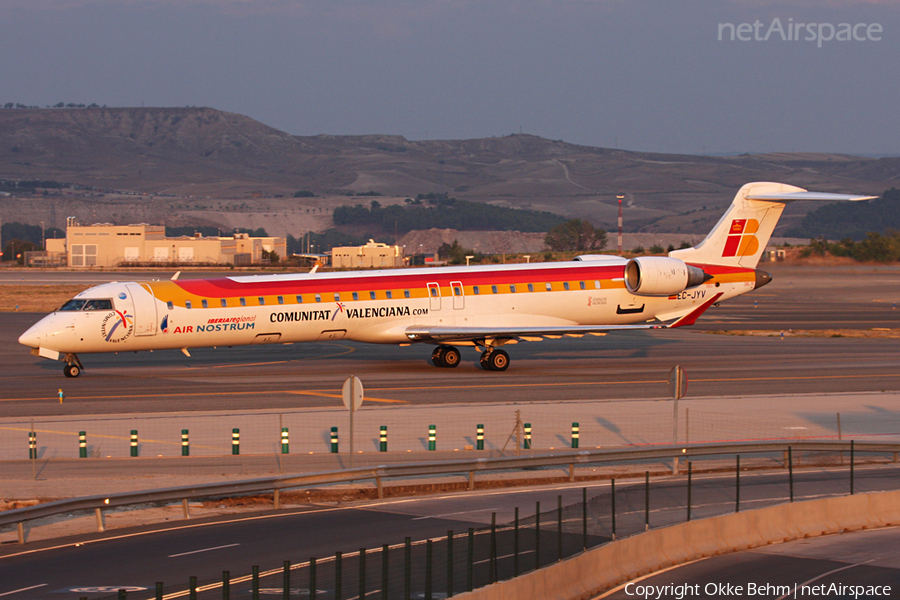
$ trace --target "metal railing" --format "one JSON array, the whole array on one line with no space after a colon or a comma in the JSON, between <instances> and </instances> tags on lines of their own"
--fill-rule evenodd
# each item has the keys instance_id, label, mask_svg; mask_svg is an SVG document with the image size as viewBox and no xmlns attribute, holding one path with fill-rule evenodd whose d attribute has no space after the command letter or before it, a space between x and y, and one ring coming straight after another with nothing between
<instances>
[{"instance_id":1,"label":"metal railing","mask_svg":"<svg viewBox=\"0 0 900 600\"><path fill-rule=\"evenodd\" d=\"M570 481L575 481L575 466L609 463L638 463L646 461L699 457L783 453L785 469L789 466L788 452L838 452L892 455L893 462L897 462L900 444L869 442L778 442L682 445L637 449L611 450L589 450L522 457L485 458L386 465L295 475L286 475L237 481L83 497L50 502L0 513L0 526L17 524L19 532L19 543L24 543L24 523L37 519L80 511L96 511L98 531L103 531L102 509L159 502L182 501L185 518L189 518L188 499L273 492L275 508L279 508L279 493L284 490L355 481L375 481L379 499L384 497L383 480L388 479L457 474L468 474L468 489L475 489L475 474L496 471L521 471L552 467L568 467Z\"/></svg>"}]
</instances>

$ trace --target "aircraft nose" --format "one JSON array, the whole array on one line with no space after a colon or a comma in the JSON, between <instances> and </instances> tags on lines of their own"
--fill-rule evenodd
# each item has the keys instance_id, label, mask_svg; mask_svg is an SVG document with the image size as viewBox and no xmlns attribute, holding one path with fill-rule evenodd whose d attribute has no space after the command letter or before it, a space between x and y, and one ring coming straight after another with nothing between
<instances>
[{"instance_id":1,"label":"aircraft nose","mask_svg":"<svg viewBox=\"0 0 900 600\"><path fill-rule=\"evenodd\" d=\"M41 337L39 324L36 324L23 333L18 339L19 343L32 348L36 348L40 347L40 341Z\"/></svg>"}]
</instances>

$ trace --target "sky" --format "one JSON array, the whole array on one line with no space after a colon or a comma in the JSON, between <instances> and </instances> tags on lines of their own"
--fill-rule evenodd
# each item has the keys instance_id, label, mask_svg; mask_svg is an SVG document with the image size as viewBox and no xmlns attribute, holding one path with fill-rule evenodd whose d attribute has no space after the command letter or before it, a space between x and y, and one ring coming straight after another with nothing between
<instances>
[{"instance_id":1,"label":"sky","mask_svg":"<svg viewBox=\"0 0 900 600\"><path fill-rule=\"evenodd\" d=\"M396 134L414 140L482 138L522 132L584 145L645 151L697 154L794 151L831 152L873 156L900 155L900 0L431 0L0 0L0 101L42 106L65 102L119 106L205 106L242 114L294 135Z\"/></svg>"}]
</instances>

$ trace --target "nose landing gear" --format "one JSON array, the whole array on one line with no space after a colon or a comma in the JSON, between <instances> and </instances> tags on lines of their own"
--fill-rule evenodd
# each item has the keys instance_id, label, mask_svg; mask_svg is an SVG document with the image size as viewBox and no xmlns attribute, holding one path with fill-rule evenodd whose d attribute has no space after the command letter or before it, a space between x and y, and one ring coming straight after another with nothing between
<instances>
[{"instance_id":1,"label":"nose landing gear","mask_svg":"<svg viewBox=\"0 0 900 600\"><path fill-rule=\"evenodd\" d=\"M76 354L72 353L66 353L65 358L66 364L63 370L66 377L73 378L78 377L84 369L84 368Z\"/></svg>"}]
</instances>

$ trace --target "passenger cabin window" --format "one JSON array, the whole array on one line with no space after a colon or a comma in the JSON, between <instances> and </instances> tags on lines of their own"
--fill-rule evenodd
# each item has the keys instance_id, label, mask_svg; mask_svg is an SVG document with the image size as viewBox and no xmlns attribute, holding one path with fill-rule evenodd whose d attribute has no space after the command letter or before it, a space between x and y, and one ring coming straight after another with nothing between
<instances>
[{"instance_id":1,"label":"passenger cabin window","mask_svg":"<svg viewBox=\"0 0 900 600\"><path fill-rule=\"evenodd\" d=\"M258 304L261 305L265 305L265 298L263 297L258 297Z\"/></svg>"},{"instance_id":2,"label":"passenger cabin window","mask_svg":"<svg viewBox=\"0 0 900 600\"><path fill-rule=\"evenodd\" d=\"M321 301L321 295L319 294L315 294L315 301L318 303L322 302Z\"/></svg>"},{"instance_id":3,"label":"passenger cabin window","mask_svg":"<svg viewBox=\"0 0 900 600\"><path fill-rule=\"evenodd\" d=\"M201 302L202 307L204 308L208 308L208 303L207 299L203 299Z\"/></svg>"},{"instance_id":4,"label":"passenger cabin window","mask_svg":"<svg viewBox=\"0 0 900 600\"><path fill-rule=\"evenodd\" d=\"M453 286L453 292L455 296L461 296L462 294L462 290L460 286Z\"/></svg>"},{"instance_id":5,"label":"passenger cabin window","mask_svg":"<svg viewBox=\"0 0 900 600\"><path fill-rule=\"evenodd\" d=\"M584 281L580 281L582 282L579 282L580 286L580 289L585 290L586 288L585 282Z\"/></svg>"},{"instance_id":6,"label":"passenger cabin window","mask_svg":"<svg viewBox=\"0 0 900 600\"><path fill-rule=\"evenodd\" d=\"M434 287L432 287L431 289L430 287L431 296L433 297L437 297L438 295L438 288Z\"/></svg>"},{"instance_id":7,"label":"passenger cabin window","mask_svg":"<svg viewBox=\"0 0 900 600\"><path fill-rule=\"evenodd\" d=\"M386 290L386 298L388 299L392 299L392 291L388 290L387 292Z\"/></svg>"},{"instance_id":8,"label":"passenger cabin window","mask_svg":"<svg viewBox=\"0 0 900 600\"><path fill-rule=\"evenodd\" d=\"M601 284L599 280L595 280L594 283L595 288L597 289L601 289Z\"/></svg>"},{"instance_id":9,"label":"passenger cabin window","mask_svg":"<svg viewBox=\"0 0 900 600\"><path fill-rule=\"evenodd\" d=\"M552 284L550 283L546 283L546 291L552 291Z\"/></svg>"},{"instance_id":10,"label":"passenger cabin window","mask_svg":"<svg viewBox=\"0 0 900 600\"><path fill-rule=\"evenodd\" d=\"M192 304L190 300L186 300L185 302L185 306L187 309L191 309L192 308Z\"/></svg>"},{"instance_id":11,"label":"passenger cabin window","mask_svg":"<svg viewBox=\"0 0 900 600\"><path fill-rule=\"evenodd\" d=\"M296 302L299 303L303 303L302 295L296 295Z\"/></svg>"},{"instance_id":12,"label":"passenger cabin window","mask_svg":"<svg viewBox=\"0 0 900 600\"><path fill-rule=\"evenodd\" d=\"M340 295L339 293L335 293L334 296L334 301L339 302L340 300Z\"/></svg>"},{"instance_id":13,"label":"passenger cabin window","mask_svg":"<svg viewBox=\"0 0 900 600\"><path fill-rule=\"evenodd\" d=\"M222 307L227 307L227 300L223 298L224 299L220 299L221 308Z\"/></svg>"},{"instance_id":14,"label":"passenger cabin window","mask_svg":"<svg viewBox=\"0 0 900 600\"><path fill-rule=\"evenodd\" d=\"M530 292L534 292L534 285L530 283L527 286L528 291Z\"/></svg>"},{"instance_id":15,"label":"passenger cabin window","mask_svg":"<svg viewBox=\"0 0 900 600\"><path fill-rule=\"evenodd\" d=\"M510 285L510 292L512 293L516 293L516 286L514 285Z\"/></svg>"},{"instance_id":16,"label":"passenger cabin window","mask_svg":"<svg viewBox=\"0 0 900 600\"><path fill-rule=\"evenodd\" d=\"M172 301L168 301L167 304L167 306L168 310L172 310L174 309L174 305Z\"/></svg>"},{"instance_id":17,"label":"passenger cabin window","mask_svg":"<svg viewBox=\"0 0 900 600\"><path fill-rule=\"evenodd\" d=\"M405 298L409 298L411 297L410 290L404 290L404 296Z\"/></svg>"},{"instance_id":18,"label":"passenger cabin window","mask_svg":"<svg viewBox=\"0 0 900 600\"><path fill-rule=\"evenodd\" d=\"M352 295L353 300L355 301L359 300L359 296L357 292L353 292Z\"/></svg>"},{"instance_id":19,"label":"passenger cabin window","mask_svg":"<svg viewBox=\"0 0 900 600\"><path fill-rule=\"evenodd\" d=\"M496 285L492 285L491 287L493 295L498 293L498 289Z\"/></svg>"},{"instance_id":20,"label":"passenger cabin window","mask_svg":"<svg viewBox=\"0 0 900 600\"><path fill-rule=\"evenodd\" d=\"M371 301L376 299L376 293L375 291L371 291L369 293Z\"/></svg>"},{"instance_id":21,"label":"passenger cabin window","mask_svg":"<svg viewBox=\"0 0 900 600\"><path fill-rule=\"evenodd\" d=\"M278 296L277 298L278 304L282 305L283 303L284 305L284 300L283 296Z\"/></svg>"},{"instance_id":22,"label":"passenger cabin window","mask_svg":"<svg viewBox=\"0 0 900 600\"><path fill-rule=\"evenodd\" d=\"M479 286L474 286L473 289L473 293L474 295L478 295L480 294L480 290Z\"/></svg>"},{"instance_id":23,"label":"passenger cabin window","mask_svg":"<svg viewBox=\"0 0 900 600\"><path fill-rule=\"evenodd\" d=\"M240 304L242 307L246 306L246 299L243 297L241 297L240 300Z\"/></svg>"},{"instance_id":24,"label":"passenger cabin window","mask_svg":"<svg viewBox=\"0 0 900 600\"><path fill-rule=\"evenodd\" d=\"M568 291L570 288L569 282L564 282L563 285L564 290Z\"/></svg>"}]
</instances>

